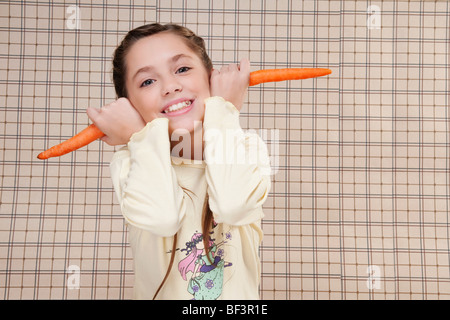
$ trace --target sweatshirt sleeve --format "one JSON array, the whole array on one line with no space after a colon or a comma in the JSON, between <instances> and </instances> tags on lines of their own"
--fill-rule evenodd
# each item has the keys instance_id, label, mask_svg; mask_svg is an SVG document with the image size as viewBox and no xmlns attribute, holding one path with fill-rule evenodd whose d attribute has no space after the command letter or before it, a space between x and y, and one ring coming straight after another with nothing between
<instances>
[{"instance_id":1,"label":"sweatshirt sleeve","mask_svg":"<svg viewBox=\"0 0 450 320\"><path fill-rule=\"evenodd\" d=\"M175 172L171 164L170 145L168 134L168 118L157 118L150 122L140 131L133 134L127 146L118 151L114 155L110 166L113 185L125 220L132 225L147 230L157 235L165 237L174 235L178 230L185 213L184 192L178 184Z\"/></svg>"},{"instance_id":2,"label":"sweatshirt sleeve","mask_svg":"<svg viewBox=\"0 0 450 320\"><path fill-rule=\"evenodd\" d=\"M243 131L239 123L239 111L230 103L219 97L212 97L205 100L205 110L204 127L206 174L209 198L209 204L217 223L225 223L231 225L243 225L252 223L263 218L262 206L268 195L271 182L270 177L271 167L266 144L256 133Z\"/></svg>"}]
</instances>

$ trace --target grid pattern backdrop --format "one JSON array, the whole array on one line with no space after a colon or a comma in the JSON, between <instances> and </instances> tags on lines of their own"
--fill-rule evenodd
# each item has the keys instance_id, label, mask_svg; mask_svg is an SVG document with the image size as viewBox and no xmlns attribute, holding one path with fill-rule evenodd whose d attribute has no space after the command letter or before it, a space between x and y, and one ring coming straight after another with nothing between
<instances>
[{"instance_id":1,"label":"grid pattern backdrop","mask_svg":"<svg viewBox=\"0 0 450 320\"><path fill-rule=\"evenodd\" d=\"M450 180L450 115L448 110L450 95L450 5L448 1L395 1L201 0L23 1L0 1L0 169L1 173L0 250L0 297L6 299L132 299L133 264L125 227L110 180L109 162L115 149L98 141L69 155L44 161L35 158L39 152L70 137L90 123L85 112L87 106L99 107L115 99L111 78L111 58L113 50L127 31L142 24L154 22L173 22L187 26L205 39L215 66L249 57L253 69L295 67L323 67L332 69L333 74L322 78L266 84L250 88L247 103L240 116L243 128L264 131L274 167L272 192L264 206L261 297L265 299L450 299L450 237L449 232Z\"/></svg>"}]
</instances>

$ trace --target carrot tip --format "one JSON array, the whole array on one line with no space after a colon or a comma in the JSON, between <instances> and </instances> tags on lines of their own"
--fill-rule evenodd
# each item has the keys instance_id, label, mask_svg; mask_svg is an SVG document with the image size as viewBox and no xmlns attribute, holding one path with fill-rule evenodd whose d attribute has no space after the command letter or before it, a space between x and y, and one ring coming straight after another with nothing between
<instances>
[{"instance_id":1,"label":"carrot tip","mask_svg":"<svg viewBox=\"0 0 450 320\"><path fill-rule=\"evenodd\" d=\"M41 160L43 160L48 158L44 156L43 152L41 153L36 157Z\"/></svg>"}]
</instances>

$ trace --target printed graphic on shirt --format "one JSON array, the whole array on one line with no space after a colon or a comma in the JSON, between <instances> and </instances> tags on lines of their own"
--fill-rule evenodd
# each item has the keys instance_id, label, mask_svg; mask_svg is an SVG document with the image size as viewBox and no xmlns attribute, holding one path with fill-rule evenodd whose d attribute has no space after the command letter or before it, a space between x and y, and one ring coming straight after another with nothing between
<instances>
[{"instance_id":1,"label":"printed graphic on shirt","mask_svg":"<svg viewBox=\"0 0 450 320\"><path fill-rule=\"evenodd\" d=\"M186 242L186 247L180 250L187 255L178 263L178 269L183 280L187 281L187 291L193 296L193 300L215 300L221 296L224 280L224 268L233 266L231 262L226 261L226 254L224 250L224 244L232 240L231 232L226 232L219 243L213 238L214 232L213 230L208 242L209 246L209 252L208 257L204 249L203 238L202 233L196 233L191 237L190 241ZM214 227L217 226L214 222Z\"/></svg>"}]
</instances>

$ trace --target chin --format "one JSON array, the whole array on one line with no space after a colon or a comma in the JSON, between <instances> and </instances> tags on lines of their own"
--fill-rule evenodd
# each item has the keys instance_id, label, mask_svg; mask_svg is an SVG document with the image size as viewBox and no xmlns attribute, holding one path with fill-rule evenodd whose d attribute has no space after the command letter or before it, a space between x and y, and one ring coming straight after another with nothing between
<instances>
[{"instance_id":1,"label":"chin","mask_svg":"<svg viewBox=\"0 0 450 320\"><path fill-rule=\"evenodd\" d=\"M181 121L175 125L171 126L169 123L169 130L170 134L176 133L178 135L186 134L187 133L192 133L197 129L202 126L202 121L200 120L192 120L188 121Z\"/></svg>"}]
</instances>

